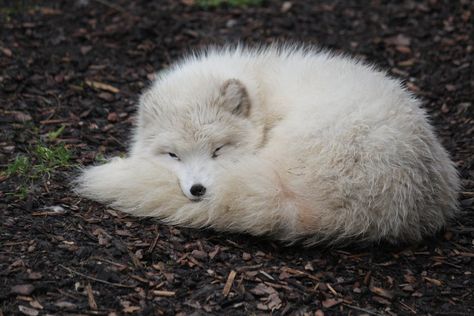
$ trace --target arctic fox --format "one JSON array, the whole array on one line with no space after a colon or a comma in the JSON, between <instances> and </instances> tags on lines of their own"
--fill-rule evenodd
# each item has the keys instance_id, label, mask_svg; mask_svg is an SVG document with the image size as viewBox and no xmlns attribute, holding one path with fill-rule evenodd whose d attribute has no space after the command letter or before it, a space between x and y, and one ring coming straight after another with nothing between
<instances>
[{"instance_id":1,"label":"arctic fox","mask_svg":"<svg viewBox=\"0 0 474 316\"><path fill-rule=\"evenodd\" d=\"M289 242L304 240L307 244L363 241L413 242L435 232L456 214L459 178L454 165L436 137L418 100L403 88L401 83L369 65L357 60L308 47L274 46L256 49L239 47L214 48L188 56L161 73L140 99L138 107L138 120L128 158L114 158L104 165L87 168L78 180L78 192L86 197L109 204L118 209L136 215L157 217L168 223L193 227L211 227L217 230L266 235Z\"/></svg>"}]
</instances>

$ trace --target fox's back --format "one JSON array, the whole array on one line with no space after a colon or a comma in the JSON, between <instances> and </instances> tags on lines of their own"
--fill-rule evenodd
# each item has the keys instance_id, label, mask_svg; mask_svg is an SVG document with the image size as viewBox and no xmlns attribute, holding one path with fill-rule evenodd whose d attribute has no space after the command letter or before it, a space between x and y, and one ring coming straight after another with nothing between
<instances>
[{"instance_id":1,"label":"fox's back","mask_svg":"<svg viewBox=\"0 0 474 316\"><path fill-rule=\"evenodd\" d=\"M209 77L226 78L238 78L251 90L258 91L259 96L265 100L264 105L271 114L283 116L300 114L305 116L316 111L319 117L338 115L342 113L354 112L358 115L378 115L393 115L393 112L411 110L418 107L418 103L402 88L399 81L391 78L375 67L358 60L326 51L320 51L303 47L281 46L262 49L254 49L238 47L230 48L211 49L204 52L188 56L174 66L168 73L173 73L177 80L188 83L194 81L204 85Z\"/></svg>"}]
</instances>

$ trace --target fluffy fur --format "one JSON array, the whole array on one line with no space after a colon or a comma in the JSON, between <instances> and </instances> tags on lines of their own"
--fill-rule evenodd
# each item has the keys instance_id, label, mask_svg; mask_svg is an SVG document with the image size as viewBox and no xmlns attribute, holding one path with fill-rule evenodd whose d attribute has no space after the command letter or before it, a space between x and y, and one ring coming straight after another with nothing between
<instances>
[{"instance_id":1,"label":"fluffy fur","mask_svg":"<svg viewBox=\"0 0 474 316\"><path fill-rule=\"evenodd\" d=\"M193 227L211 227L220 231L246 232L255 235L270 235L278 239L291 242L302 239L311 244L323 241L330 243L355 240L378 241L416 241L439 230L456 213L459 179L454 165L434 134L419 101L404 89L399 81L372 67L353 59L307 48L283 47L252 49L238 47L209 50L186 58L161 73L152 85L141 97L138 108L138 122L129 156L123 159L116 158L103 165L85 169L78 181L77 191L83 196L109 204L118 209L136 215L157 217L168 223ZM195 197L189 189L197 182L207 188L203 196Z\"/></svg>"}]
</instances>

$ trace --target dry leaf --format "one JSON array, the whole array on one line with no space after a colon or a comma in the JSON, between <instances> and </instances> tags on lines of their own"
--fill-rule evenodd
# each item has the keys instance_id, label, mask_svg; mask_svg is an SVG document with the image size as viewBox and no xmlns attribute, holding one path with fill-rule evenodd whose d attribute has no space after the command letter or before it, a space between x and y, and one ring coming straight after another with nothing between
<instances>
[{"instance_id":1,"label":"dry leaf","mask_svg":"<svg viewBox=\"0 0 474 316\"><path fill-rule=\"evenodd\" d=\"M30 115L27 113L16 111L12 111L11 114L13 114L13 119L14 117L15 121L22 122L31 121L32 119L31 115Z\"/></svg>"},{"instance_id":2,"label":"dry leaf","mask_svg":"<svg viewBox=\"0 0 474 316\"><path fill-rule=\"evenodd\" d=\"M391 302L384 298L379 296L373 296L372 299L373 300L381 304L386 305L391 305Z\"/></svg>"},{"instance_id":3,"label":"dry leaf","mask_svg":"<svg viewBox=\"0 0 474 316\"><path fill-rule=\"evenodd\" d=\"M273 311L278 309L281 308L282 304L282 302L278 294L276 292L272 294L267 298L266 303L269 309Z\"/></svg>"},{"instance_id":4,"label":"dry leaf","mask_svg":"<svg viewBox=\"0 0 474 316\"><path fill-rule=\"evenodd\" d=\"M442 284L443 283L439 280L433 278L425 277L424 278L425 280L432 284L437 286L441 286Z\"/></svg>"},{"instance_id":5,"label":"dry leaf","mask_svg":"<svg viewBox=\"0 0 474 316\"><path fill-rule=\"evenodd\" d=\"M452 92L456 90L457 88L455 85L451 84L446 84L445 87L447 91Z\"/></svg>"},{"instance_id":6,"label":"dry leaf","mask_svg":"<svg viewBox=\"0 0 474 316\"><path fill-rule=\"evenodd\" d=\"M404 291L409 292L413 292L414 290L413 286L408 284L402 287L403 292Z\"/></svg>"},{"instance_id":7,"label":"dry leaf","mask_svg":"<svg viewBox=\"0 0 474 316\"><path fill-rule=\"evenodd\" d=\"M81 54L85 55L92 50L92 46L81 46L80 49Z\"/></svg>"},{"instance_id":8,"label":"dry leaf","mask_svg":"<svg viewBox=\"0 0 474 316\"><path fill-rule=\"evenodd\" d=\"M304 267L305 270L310 271L314 271L314 270L313 266L311 262L307 262L307 263Z\"/></svg>"},{"instance_id":9,"label":"dry leaf","mask_svg":"<svg viewBox=\"0 0 474 316\"><path fill-rule=\"evenodd\" d=\"M411 52L411 51L410 47L406 46L399 45L395 47L396 50L401 53L406 54L410 54Z\"/></svg>"},{"instance_id":10,"label":"dry leaf","mask_svg":"<svg viewBox=\"0 0 474 316\"><path fill-rule=\"evenodd\" d=\"M19 305L18 308L20 312L26 315L30 316L34 316L39 315L39 311L35 309L31 308L21 305Z\"/></svg>"},{"instance_id":11,"label":"dry leaf","mask_svg":"<svg viewBox=\"0 0 474 316\"><path fill-rule=\"evenodd\" d=\"M108 102L112 102L114 99L114 98L113 94L112 94L108 92L102 92L98 94L97 97Z\"/></svg>"},{"instance_id":12,"label":"dry leaf","mask_svg":"<svg viewBox=\"0 0 474 316\"><path fill-rule=\"evenodd\" d=\"M413 66L415 64L415 60L413 59L410 59L406 60L398 62L398 65L402 67L406 67Z\"/></svg>"},{"instance_id":13,"label":"dry leaf","mask_svg":"<svg viewBox=\"0 0 474 316\"><path fill-rule=\"evenodd\" d=\"M282 5L280 11L283 13L285 13L289 11L293 5L293 3L289 1L284 1Z\"/></svg>"},{"instance_id":14,"label":"dry leaf","mask_svg":"<svg viewBox=\"0 0 474 316\"><path fill-rule=\"evenodd\" d=\"M208 255L206 252L199 250L193 250L191 253L191 255L197 259L203 260L207 259Z\"/></svg>"},{"instance_id":15,"label":"dry leaf","mask_svg":"<svg viewBox=\"0 0 474 316\"><path fill-rule=\"evenodd\" d=\"M128 301L121 301L120 303L123 307L123 312L126 313L133 313L141 309L139 306L135 306L129 305L132 303Z\"/></svg>"},{"instance_id":16,"label":"dry leaf","mask_svg":"<svg viewBox=\"0 0 474 316\"><path fill-rule=\"evenodd\" d=\"M328 298L322 302L323 307L328 308L330 308L339 304L342 303L342 299L338 299Z\"/></svg>"},{"instance_id":17,"label":"dry leaf","mask_svg":"<svg viewBox=\"0 0 474 316\"><path fill-rule=\"evenodd\" d=\"M261 310L266 311L269 309L268 306L262 303L258 303L257 305L257 309Z\"/></svg>"},{"instance_id":18,"label":"dry leaf","mask_svg":"<svg viewBox=\"0 0 474 316\"><path fill-rule=\"evenodd\" d=\"M262 283L260 283L254 288L250 290L251 293L256 295L258 296L262 296L271 294L276 293L276 290L273 288Z\"/></svg>"},{"instance_id":19,"label":"dry leaf","mask_svg":"<svg viewBox=\"0 0 474 316\"><path fill-rule=\"evenodd\" d=\"M404 275L404 280L407 282L412 284L416 282L416 277L414 275L410 274L409 275L408 273Z\"/></svg>"},{"instance_id":20,"label":"dry leaf","mask_svg":"<svg viewBox=\"0 0 474 316\"><path fill-rule=\"evenodd\" d=\"M31 284L19 284L21 285L16 285L11 288L11 292L14 294L26 295L30 295L34 290L35 289L33 285Z\"/></svg>"},{"instance_id":21,"label":"dry leaf","mask_svg":"<svg viewBox=\"0 0 474 316\"><path fill-rule=\"evenodd\" d=\"M11 57L12 56L12 52L9 48L1 47L0 46L0 51L4 52L2 53L4 54L8 57Z\"/></svg>"},{"instance_id":22,"label":"dry leaf","mask_svg":"<svg viewBox=\"0 0 474 316\"><path fill-rule=\"evenodd\" d=\"M54 305L60 308L67 309L76 309L77 307L77 305L73 303L65 301L61 301L54 303Z\"/></svg>"},{"instance_id":23,"label":"dry leaf","mask_svg":"<svg viewBox=\"0 0 474 316\"><path fill-rule=\"evenodd\" d=\"M402 34L398 34L397 36L387 38L386 40L385 38L385 43L390 45L401 46L409 46L411 42L411 39L408 37Z\"/></svg>"},{"instance_id":24,"label":"dry leaf","mask_svg":"<svg viewBox=\"0 0 474 316\"><path fill-rule=\"evenodd\" d=\"M246 261L250 260L252 258L250 254L245 252L242 254L242 259Z\"/></svg>"},{"instance_id":25,"label":"dry leaf","mask_svg":"<svg viewBox=\"0 0 474 316\"><path fill-rule=\"evenodd\" d=\"M139 306L126 306L128 307L124 307L123 310L124 313L133 313L141 309Z\"/></svg>"},{"instance_id":26,"label":"dry leaf","mask_svg":"<svg viewBox=\"0 0 474 316\"><path fill-rule=\"evenodd\" d=\"M41 14L46 15L58 15L62 14L62 12L61 10L47 7L42 7L38 8L38 10Z\"/></svg>"},{"instance_id":27,"label":"dry leaf","mask_svg":"<svg viewBox=\"0 0 474 316\"><path fill-rule=\"evenodd\" d=\"M393 293L385 289L378 287L370 287L370 291L375 294L383 297L389 299L393 299L394 295Z\"/></svg>"},{"instance_id":28,"label":"dry leaf","mask_svg":"<svg viewBox=\"0 0 474 316\"><path fill-rule=\"evenodd\" d=\"M42 309L44 308L37 300L33 300L29 302L30 306L31 306L36 309Z\"/></svg>"}]
</instances>

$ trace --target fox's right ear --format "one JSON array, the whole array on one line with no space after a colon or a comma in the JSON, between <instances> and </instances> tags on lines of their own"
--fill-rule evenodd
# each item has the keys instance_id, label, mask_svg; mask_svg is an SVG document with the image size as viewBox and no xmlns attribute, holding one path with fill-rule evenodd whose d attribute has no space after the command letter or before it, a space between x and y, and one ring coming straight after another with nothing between
<instances>
[{"instance_id":1,"label":"fox's right ear","mask_svg":"<svg viewBox=\"0 0 474 316\"><path fill-rule=\"evenodd\" d=\"M223 102L222 106L228 110L233 114L247 117L250 112L250 99L247 91L245 87L242 82L236 79L230 79L225 81L221 87L220 92Z\"/></svg>"}]
</instances>

